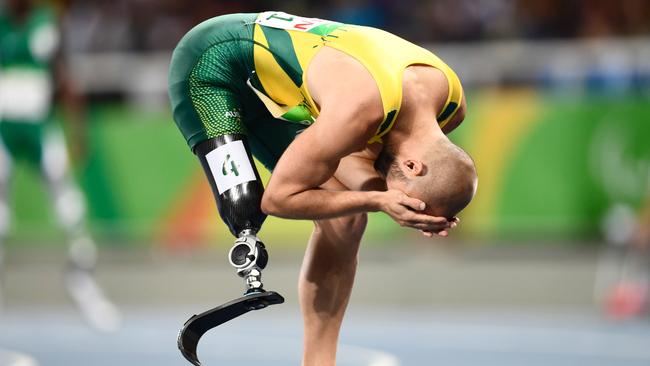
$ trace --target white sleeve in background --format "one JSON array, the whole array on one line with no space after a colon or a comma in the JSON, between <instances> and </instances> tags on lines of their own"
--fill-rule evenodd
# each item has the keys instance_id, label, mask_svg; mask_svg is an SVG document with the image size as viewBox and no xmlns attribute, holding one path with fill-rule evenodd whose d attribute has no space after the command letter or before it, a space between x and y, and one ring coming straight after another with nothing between
<instances>
[{"instance_id":1,"label":"white sleeve in background","mask_svg":"<svg viewBox=\"0 0 650 366\"><path fill-rule=\"evenodd\" d=\"M52 24L48 24L40 27L35 30L31 37L29 44L30 49L35 58L43 62L50 61L55 54L60 44L60 34L58 28Z\"/></svg>"}]
</instances>

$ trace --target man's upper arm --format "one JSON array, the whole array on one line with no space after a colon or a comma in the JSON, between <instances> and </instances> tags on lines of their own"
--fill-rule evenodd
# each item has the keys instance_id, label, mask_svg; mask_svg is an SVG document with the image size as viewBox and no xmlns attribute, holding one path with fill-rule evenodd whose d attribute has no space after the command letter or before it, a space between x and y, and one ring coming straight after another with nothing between
<instances>
[{"instance_id":1,"label":"man's upper arm","mask_svg":"<svg viewBox=\"0 0 650 366\"><path fill-rule=\"evenodd\" d=\"M386 191L386 183L377 172L374 167L374 162L376 158L376 154L367 148L363 151L353 153L341 159L337 169L333 176L350 190L359 191Z\"/></svg>"},{"instance_id":2,"label":"man's upper arm","mask_svg":"<svg viewBox=\"0 0 650 366\"><path fill-rule=\"evenodd\" d=\"M374 135L378 124L362 115L360 110L352 108L347 111L338 110L328 113L325 108L314 124L301 133L287 149L277 164L267 188L267 195L280 195L280 198L311 189L316 189L333 175L337 168L340 160L346 156L365 147L367 141Z\"/></svg>"},{"instance_id":3,"label":"man's upper arm","mask_svg":"<svg viewBox=\"0 0 650 366\"><path fill-rule=\"evenodd\" d=\"M288 148L282 156L275 168L265 194L265 200L277 202L302 192L317 189L333 175L341 159L353 152L362 150L374 135L384 116L383 106L381 96L375 80L365 67L355 60L337 50L324 47L312 61L308 71L309 88L320 107L320 114L315 123L300 134Z\"/></svg>"}]
</instances>

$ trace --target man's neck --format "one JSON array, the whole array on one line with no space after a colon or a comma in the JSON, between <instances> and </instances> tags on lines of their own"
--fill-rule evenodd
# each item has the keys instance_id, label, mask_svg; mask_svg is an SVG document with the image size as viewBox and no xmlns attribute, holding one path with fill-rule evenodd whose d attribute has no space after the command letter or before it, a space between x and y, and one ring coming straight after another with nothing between
<instances>
[{"instance_id":1,"label":"man's neck","mask_svg":"<svg viewBox=\"0 0 650 366\"><path fill-rule=\"evenodd\" d=\"M403 94L400 112L391 131L386 136L385 143L393 146L398 154L402 146L410 150L423 143L430 143L443 135L436 122L435 117L444 104L448 93L446 81L443 74L433 67L419 66L411 66L405 70L403 81Z\"/></svg>"}]
</instances>

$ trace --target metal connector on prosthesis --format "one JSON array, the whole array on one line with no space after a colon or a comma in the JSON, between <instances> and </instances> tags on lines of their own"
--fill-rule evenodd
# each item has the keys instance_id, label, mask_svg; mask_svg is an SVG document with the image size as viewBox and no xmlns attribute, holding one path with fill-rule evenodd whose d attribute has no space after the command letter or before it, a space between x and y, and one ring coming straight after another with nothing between
<instances>
[{"instance_id":1,"label":"metal connector on prosthesis","mask_svg":"<svg viewBox=\"0 0 650 366\"><path fill-rule=\"evenodd\" d=\"M253 292L259 292L263 291L262 276L262 271L266 266L268 262L268 254L264 245L256 235L250 231L243 231L235 242L229 253L229 262L236 268L238 276L244 278L246 294Z\"/></svg>"}]
</instances>

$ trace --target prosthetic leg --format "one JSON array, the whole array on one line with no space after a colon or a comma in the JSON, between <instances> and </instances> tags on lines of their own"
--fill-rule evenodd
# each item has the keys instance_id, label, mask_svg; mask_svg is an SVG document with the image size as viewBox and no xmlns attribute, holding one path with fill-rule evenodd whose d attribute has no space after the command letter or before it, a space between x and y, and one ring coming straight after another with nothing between
<instances>
[{"instance_id":1,"label":"prosthetic leg","mask_svg":"<svg viewBox=\"0 0 650 366\"><path fill-rule=\"evenodd\" d=\"M271 305L283 303L284 299L279 293L263 290L262 271L268 263L268 254L264 245L256 235L266 217L261 210L260 205L264 189L258 173L255 167L244 135L230 134L208 140L196 146L195 151L206 173L216 200L220 215L236 238L235 242L229 253L229 262L236 270L237 275L243 279L245 290L243 296L190 318L181 329L178 336L178 347L185 358L196 366L201 366L197 354L197 348L200 338L211 329L253 310L259 310Z\"/></svg>"}]
</instances>

